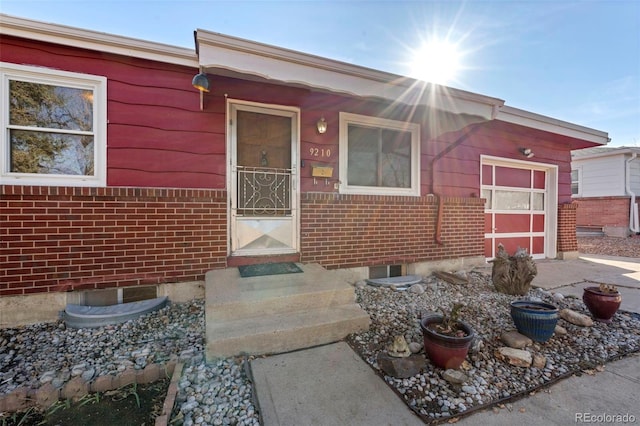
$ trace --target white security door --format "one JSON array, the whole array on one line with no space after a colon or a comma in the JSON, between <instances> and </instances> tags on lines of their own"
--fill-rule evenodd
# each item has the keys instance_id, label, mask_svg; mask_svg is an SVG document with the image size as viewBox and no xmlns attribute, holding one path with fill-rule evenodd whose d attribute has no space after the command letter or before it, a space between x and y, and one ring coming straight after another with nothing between
<instances>
[{"instance_id":1,"label":"white security door","mask_svg":"<svg viewBox=\"0 0 640 426\"><path fill-rule=\"evenodd\" d=\"M297 187L298 186L296 169L298 145L298 111L294 109L279 108L250 103L230 102L229 107L230 147L231 158L229 174L230 178L230 249L231 255L272 255L298 252Z\"/></svg>"}]
</instances>

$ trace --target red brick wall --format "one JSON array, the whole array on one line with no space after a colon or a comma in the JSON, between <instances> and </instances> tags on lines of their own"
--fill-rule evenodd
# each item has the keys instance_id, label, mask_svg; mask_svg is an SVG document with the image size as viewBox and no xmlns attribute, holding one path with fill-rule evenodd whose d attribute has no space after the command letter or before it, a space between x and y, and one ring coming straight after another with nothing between
<instances>
[{"instance_id":1,"label":"red brick wall","mask_svg":"<svg viewBox=\"0 0 640 426\"><path fill-rule=\"evenodd\" d=\"M570 252L578 250L576 234L576 217L577 203L571 203L569 204L560 204L558 207L558 224L557 247L557 252Z\"/></svg>"},{"instance_id":2,"label":"red brick wall","mask_svg":"<svg viewBox=\"0 0 640 426\"><path fill-rule=\"evenodd\" d=\"M205 271L226 266L226 192L217 190L158 189L132 188L92 188L0 186L0 296L47 292L185 281L203 279Z\"/></svg>"},{"instance_id":3,"label":"red brick wall","mask_svg":"<svg viewBox=\"0 0 640 426\"><path fill-rule=\"evenodd\" d=\"M207 270L226 267L226 192L214 190L191 190L132 188L91 188L0 186L0 296L201 280ZM438 201L432 197L390 197L306 193L301 195L301 254L303 262L318 262L329 268L405 263L483 255L483 200L476 198L443 198L442 246L434 242Z\"/></svg>"},{"instance_id":4,"label":"red brick wall","mask_svg":"<svg viewBox=\"0 0 640 426\"><path fill-rule=\"evenodd\" d=\"M629 223L630 197L592 197L578 199L574 200L578 207L576 217L576 222L577 226L603 226L628 227Z\"/></svg>"},{"instance_id":5,"label":"red brick wall","mask_svg":"<svg viewBox=\"0 0 640 426\"><path fill-rule=\"evenodd\" d=\"M434 242L438 205L436 197L416 197L349 195L305 193L301 196L301 253L303 262L317 262L328 268L338 268L407 263L473 256L483 256L484 242L484 201L478 198L444 198L444 211L442 225L442 246Z\"/></svg>"}]
</instances>

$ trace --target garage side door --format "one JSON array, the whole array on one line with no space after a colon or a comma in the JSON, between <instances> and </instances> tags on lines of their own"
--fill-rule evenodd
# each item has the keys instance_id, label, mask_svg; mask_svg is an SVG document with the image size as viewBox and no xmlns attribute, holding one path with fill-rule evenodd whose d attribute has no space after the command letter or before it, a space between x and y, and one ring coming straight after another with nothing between
<instances>
[{"instance_id":1,"label":"garage side door","mask_svg":"<svg viewBox=\"0 0 640 426\"><path fill-rule=\"evenodd\" d=\"M528 253L535 258L545 258L546 237L545 232L547 219L548 189L547 171L530 168L523 164L511 166L495 164L483 164L481 177L482 181L482 197L486 199L485 210L485 257L494 258L499 244L503 244L508 253L513 254L517 248L526 248Z\"/></svg>"}]
</instances>

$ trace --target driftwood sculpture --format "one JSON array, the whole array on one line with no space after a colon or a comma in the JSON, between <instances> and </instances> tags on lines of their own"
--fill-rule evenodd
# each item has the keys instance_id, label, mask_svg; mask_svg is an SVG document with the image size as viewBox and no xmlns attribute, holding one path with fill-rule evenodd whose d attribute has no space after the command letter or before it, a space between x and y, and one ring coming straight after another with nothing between
<instances>
[{"instance_id":1,"label":"driftwood sculpture","mask_svg":"<svg viewBox=\"0 0 640 426\"><path fill-rule=\"evenodd\" d=\"M531 282L537 274L537 267L531 256L527 254L526 249L518 248L513 256L509 256L502 245L499 243L497 255L492 261L492 281L497 291L503 293L513 295L525 295L529 291Z\"/></svg>"}]
</instances>

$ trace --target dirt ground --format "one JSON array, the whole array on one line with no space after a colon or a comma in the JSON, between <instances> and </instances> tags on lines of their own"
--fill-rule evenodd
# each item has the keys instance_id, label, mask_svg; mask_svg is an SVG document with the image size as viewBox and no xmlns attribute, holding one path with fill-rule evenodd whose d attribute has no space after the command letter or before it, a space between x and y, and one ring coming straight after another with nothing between
<instances>
[{"instance_id":1,"label":"dirt ground","mask_svg":"<svg viewBox=\"0 0 640 426\"><path fill-rule=\"evenodd\" d=\"M91 394L77 402L72 404L60 400L49 409L43 412L34 409L0 419L0 426L36 426L81 426L154 426L156 417L161 413L169 381L165 379L149 384L135 386L131 385L121 389L98 394Z\"/></svg>"},{"instance_id":2,"label":"dirt ground","mask_svg":"<svg viewBox=\"0 0 640 426\"><path fill-rule=\"evenodd\" d=\"M628 238L606 237L578 237L578 249L580 253L629 257L632 258L640 258L640 236L636 235Z\"/></svg>"}]
</instances>

